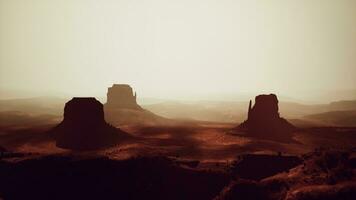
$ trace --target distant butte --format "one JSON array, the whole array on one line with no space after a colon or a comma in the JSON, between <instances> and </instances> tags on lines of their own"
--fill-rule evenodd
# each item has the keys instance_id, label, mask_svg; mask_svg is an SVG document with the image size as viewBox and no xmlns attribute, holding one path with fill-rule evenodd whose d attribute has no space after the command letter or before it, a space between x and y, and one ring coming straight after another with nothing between
<instances>
[{"instance_id":1,"label":"distant butte","mask_svg":"<svg viewBox=\"0 0 356 200\"><path fill-rule=\"evenodd\" d=\"M143 110L137 103L137 98L136 91L134 94L132 89L129 85L125 84L114 84L113 86L108 88L107 97L107 102L105 106L110 109L128 109Z\"/></svg>"},{"instance_id":2,"label":"distant butte","mask_svg":"<svg viewBox=\"0 0 356 200\"><path fill-rule=\"evenodd\" d=\"M249 102L248 117L246 121L245 121L237 127L237 130L244 131L250 136L253 136L261 138L275 140L284 141L288 141L292 140L292 133L297 129L284 118L280 117L277 97L275 94L271 94L267 95L263 94L255 97L255 103L253 107L251 107L252 101Z\"/></svg>"},{"instance_id":3,"label":"distant butte","mask_svg":"<svg viewBox=\"0 0 356 200\"><path fill-rule=\"evenodd\" d=\"M65 104L63 121L52 130L51 131L56 141L56 145L61 148L77 150L91 150L111 146L116 144L120 138L126 135L124 132L106 123L104 117L103 105L94 98L80 98L76 97Z\"/></svg>"},{"instance_id":4,"label":"distant butte","mask_svg":"<svg viewBox=\"0 0 356 200\"><path fill-rule=\"evenodd\" d=\"M151 112L142 108L141 106L137 104L137 95L129 85L125 84L113 84L113 86L108 88L107 97L107 101L104 106L105 114L105 119L110 123L116 126L129 125L152 125L165 124L172 123L168 119L158 116Z\"/></svg>"}]
</instances>

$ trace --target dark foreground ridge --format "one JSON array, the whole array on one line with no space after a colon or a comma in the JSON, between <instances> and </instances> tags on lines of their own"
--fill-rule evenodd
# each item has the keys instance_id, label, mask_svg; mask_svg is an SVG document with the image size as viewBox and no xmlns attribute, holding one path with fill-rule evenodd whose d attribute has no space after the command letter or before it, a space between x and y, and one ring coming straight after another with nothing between
<instances>
[{"instance_id":1,"label":"dark foreground ridge","mask_svg":"<svg viewBox=\"0 0 356 200\"><path fill-rule=\"evenodd\" d=\"M50 131L53 135L56 141L56 145L62 148L78 150L88 150L106 147L114 145L123 137L128 134L106 123L104 117L103 105L94 98L74 98L65 104L64 113L64 119L60 124Z\"/></svg>"},{"instance_id":2,"label":"dark foreground ridge","mask_svg":"<svg viewBox=\"0 0 356 200\"><path fill-rule=\"evenodd\" d=\"M231 200L240 199L247 200L251 199L278 200L340 200L352 200L356 193L354 151L316 151L299 157L276 155L245 155L238 159L235 164L225 170L203 169L180 162L172 158L158 156L148 157L135 157L124 160L114 160L104 156L64 155L56 155L35 157L12 160L0 159L0 198L8 199L135 199L207 200Z\"/></svg>"},{"instance_id":3,"label":"dark foreground ridge","mask_svg":"<svg viewBox=\"0 0 356 200\"><path fill-rule=\"evenodd\" d=\"M352 155L356 152L352 150L318 150L302 156L302 164L294 168L270 177L257 181L249 179L237 179L232 181L227 187L223 189L219 196L214 200L233 200L237 199L250 200L257 200L261 199L266 200L347 200L353 200L356 194L355 166L352 165L354 159ZM268 162L264 162L259 164L268 166Z\"/></svg>"},{"instance_id":4,"label":"dark foreground ridge","mask_svg":"<svg viewBox=\"0 0 356 200\"><path fill-rule=\"evenodd\" d=\"M248 119L238 126L237 129L238 130L246 131L250 137L251 136L280 141L290 141L292 138L292 133L297 129L284 118L280 117L278 105L278 100L276 94L270 94L268 95L259 95L255 97L255 103L253 107L251 107L252 102L250 101L248 112Z\"/></svg>"},{"instance_id":5,"label":"dark foreground ridge","mask_svg":"<svg viewBox=\"0 0 356 200\"><path fill-rule=\"evenodd\" d=\"M120 161L102 157L82 159L78 158L59 156L48 156L37 159L27 160L16 163L8 163L0 160L0 198L9 199L124 199L158 199L185 200L213 199L230 180L229 176L225 173L199 170L178 166L171 160L164 157L138 157Z\"/></svg>"},{"instance_id":6,"label":"dark foreground ridge","mask_svg":"<svg viewBox=\"0 0 356 200\"><path fill-rule=\"evenodd\" d=\"M296 167L302 163L302 159L297 156L285 156L279 155L249 154L245 154L247 155L242 155L236 160L232 166L232 172L237 174L239 178L247 179L252 180L260 180L264 178L269 177L278 173L287 171L292 168Z\"/></svg>"}]
</instances>

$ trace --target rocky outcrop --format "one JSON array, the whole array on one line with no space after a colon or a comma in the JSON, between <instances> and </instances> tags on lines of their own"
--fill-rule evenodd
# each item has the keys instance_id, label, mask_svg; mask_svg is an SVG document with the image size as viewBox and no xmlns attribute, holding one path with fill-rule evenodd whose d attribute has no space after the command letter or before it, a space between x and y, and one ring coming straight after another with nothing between
<instances>
[{"instance_id":1,"label":"rocky outcrop","mask_svg":"<svg viewBox=\"0 0 356 200\"><path fill-rule=\"evenodd\" d=\"M255 103L252 108L252 102L250 101L248 112L248 119L239 125L237 129L245 131L251 136L255 136L268 139L277 140L290 140L292 136L292 133L296 128L286 120L280 117L278 105L278 100L276 94L271 94L267 95L259 95L255 97Z\"/></svg>"},{"instance_id":2,"label":"rocky outcrop","mask_svg":"<svg viewBox=\"0 0 356 200\"><path fill-rule=\"evenodd\" d=\"M65 104L63 121L51 131L55 138L57 146L62 148L80 150L88 150L101 148L111 146L118 142L120 137L124 137L125 133L119 129L113 127L105 122L104 115L103 105L94 98L74 98Z\"/></svg>"},{"instance_id":3,"label":"rocky outcrop","mask_svg":"<svg viewBox=\"0 0 356 200\"><path fill-rule=\"evenodd\" d=\"M264 121L269 119L272 120L278 119L280 118L279 114L278 101L277 96L274 94L271 94L267 95L259 95L255 97L255 103L252 109L251 106L252 102L250 100L248 115L248 120L259 120Z\"/></svg>"},{"instance_id":4,"label":"rocky outcrop","mask_svg":"<svg viewBox=\"0 0 356 200\"><path fill-rule=\"evenodd\" d=\"M327 199L332 200L336 200L340 199L347 200L353 200L356 195L356 175L353 168L349 165L350 159L349 155L353 150L321 150L316 149L316 151L304 155L299 158L288 158L281 162L280 158L270 162L270 160L266 161L259 159L258 160L263 162L247 162L244 168L260 174L260 170L265 171L270 169L275 170L275 168L271 168L277 163L282 164L282 166L278 166L277 168L284 166L289 166L282 172L266 178L253 180L247 180L243 177L235 176L236 178L226 187L222 191L214 200L249 199L255 199L274 200L278 199L289 200L323 200ZM246 176L244 169L236 168L244 176ZM301 162L301 164L289 169L288 168L293 166L296 162Z\"/></svg>"},{"instance_id":5,"label":"rocky outcrop","mask_svg":"<svg viewBox=\"0 0 356 200\"><path fill-rule=\"evenodd\" d=\"M112 87L108 88L107 97L107 102L104 107L105 113L105 119L110 123L116 126L129 125L148 125L169 124L170 121L162 117L158 116L151 112L140 107L137 103L136 98L137 98L136 91L134 94L132 88L126 84L114 84Z\"/></svg>"},{"instance_id":6,"label":"rocky outcrop","mask_svg":"<svg viewBox=\"0 0 356 200\"><path fill-rule=\"evenodd\" d=\"M125 84L114 84L112 87L108 88L107 97L107 103L104 105L109 109L129 109L142 110L142 108L137 104L136 97L137 99L136 91L134 94L132 89L129 85Z\"/></svg>"},{"instance_id":7,"label":"rocky outcrop","mask_svg":"<svg viewBox=\"0 0 356 200\"><path fill-rule=\"evenodd\" d=\"M230 171L231 170L233 174L240 178L259 181L263 179L291 169L301 164L303 160L297 156L288 155L284 156L280 154L279 155L263 154L246 154L242 155L238 155L238 159L232 162ZM265 164L268 163L268 165Z\"/></svg>"}]
</instances>

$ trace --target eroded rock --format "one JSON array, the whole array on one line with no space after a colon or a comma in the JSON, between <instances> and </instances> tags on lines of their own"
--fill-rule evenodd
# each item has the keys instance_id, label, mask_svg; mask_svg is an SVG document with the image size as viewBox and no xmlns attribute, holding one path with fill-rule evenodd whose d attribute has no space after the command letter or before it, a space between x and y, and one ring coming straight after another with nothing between
<instances>
[{"instance_id":1,"label":"eroded rock","mask_svg":"<svg viewBox=\"0 0 356 200\"><path fill-rule=\"evenodd\" d=\"M296 129L295 127L286 120L284 118L280 117L278 105L278 100L276 94L271 94L267 95L259 95L255 97L255 104L251 108L252 102L250 101L248 113L248 119L236 128L246 131L250 136L256 136L262 138L270 139L275 140L281 140L286 141L291 140L292 134Z\"/></svg>"},{"instance_id":2,"label":"eroded rock","mask_svg":"<svg viewBox=\"0 0 356 200\"><path fill-rule=\"evenodd\" d=\"M65 104L64 113L64 118L62 122L52 130L54 136L56 140L56 145L62 148L80 150L85 150L96 149L111 146L117 143L121 137L126 134L124 132L106 123L104 117L103 105L94 98L74 98Z\"/></svg>"},{"instance_id":3,"label":"eroded rock","mask_svg":"<svg viewBox=\"0 0 356 200\"><path fill-rule=\"evenodd\" d=\"M112 87L108 88L107 97L107 102L105 106L109 109L129 109L142 110L142 108L137 104L136 97L137 99L136 91L134 94L132 89L129 85L125 84L114 84Z\"/></svg>"},{"instance_id":4,"label":"eroded rock","mask_svg":"<svg viewBox=\"0 0 356 200\"><path fill-rule=\"evenodd\" d=\"M105 119L110 123L116 126L129 125L138 125L143 126L141 125L150 126L160 124L164 124L166 125L170 123L170 121L151 112L142 108L141 106L137 104L137 97L136 92L134 93L132 88L126 84L114 84L112 87L108 88L107 97L107 102L104 107L105 113Z\"/></svg>"}]
</instances>

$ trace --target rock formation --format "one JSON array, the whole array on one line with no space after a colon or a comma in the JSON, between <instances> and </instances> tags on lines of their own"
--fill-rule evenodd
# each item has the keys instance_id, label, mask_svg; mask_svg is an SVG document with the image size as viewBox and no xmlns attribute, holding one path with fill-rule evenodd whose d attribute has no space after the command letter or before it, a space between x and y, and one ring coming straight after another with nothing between
<instances>
[{"instance_id":1,"label":"rock formation","mask_svg":"<svg viewBox=\"0 0 356 200\"><path fill-rule=\"evenodd\" d=\"M62 122L52 130L52 132L56 140L56 144L58 147L78 150L88 150L111 146L117 143L119 138L125 135L123 131L115 128L105 122L104 115L103 105L94 98L74 98L65 104L64 113L64 118Z\"/></svg>"},{"instance_id":2,"label":"rock formation","mask_svg":"<svg viewBox=\"0 0 356 200\"><path fill-rule=\"evenodd\" d=\"M134 94L132 89L129 85L125 84L114 84L112 87L108 88L107 97L107 102L104 106L105 114L105 119L110 123L117 126L126 125L149 125L166 124L170 122L168 120L140 107L137 103L136 98L137 98L136 91Z\"/></svg>"},{"instance_id":3,"label":"rock formation","mask_svg":"<svg viewBox=\"0 0 356 200\"><path fill-rule=\"evenodd\" d=\"M112 87L108 88L107 97L107 102L105 106L110 109L131 109L142 110L142 108L137 104L136 97L137 99L136 91L134 95L132 89L129 85L125 84L114 84Z\"/></svg>"},{"instance_id":4,"label":"rock formation","mask_svg":"<svg viewBox=\"0 0 356 200\"><path fill-rule=\"evenodd\" d=\"M273 94L268 95L259 95L255 97L255 103L253 107L251 107L252 102L250 101L249 105L248 114L248 119L241 124L237 129L246 131L249 135L253 136L257 136L263 138L277 140L290 140L292 136L292 133L296 128L286 120L280 117L279 112L277 95Z\"/></svg>"}]
</instances>

